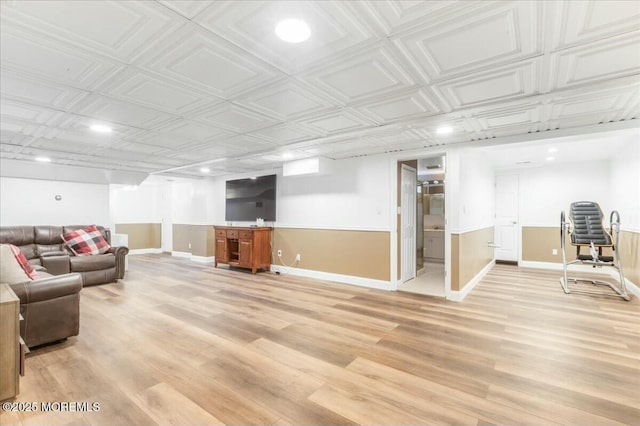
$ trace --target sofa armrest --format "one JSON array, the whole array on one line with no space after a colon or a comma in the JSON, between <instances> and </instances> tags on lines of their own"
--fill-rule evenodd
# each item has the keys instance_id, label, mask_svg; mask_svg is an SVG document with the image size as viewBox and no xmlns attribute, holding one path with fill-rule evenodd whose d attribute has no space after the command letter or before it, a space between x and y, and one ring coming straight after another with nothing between
<instances>
[{"instance_id":1,"label":"sofa armrest","mask_svg":"<svg viewBox=\"0 0 640 426\"><path fill-rule=\"evenodd\" d=\"M70 272L70 263L69 256L61 253L57 255L50 255L47 253L41 257L42 265L46 268L47 272L53 275L59 276Z\"/></svg>"},{"instance_id":2,"label":"sofa armrest","mask_svg":"<svg viewBox=\"0 0 640 426\"><path fill-rule=\"evenodd\" d=\"M27 304L56 298L74 294L79 292L83 289L82 276L78 273L73 273L57 276L43 278L11 285L12 289L19 298L21 304Z\"/></svg>"},{"instance_id":3,"label":"sofa armrest","mask_svg":"<svg viewBox=\"0 0 640 426\"><path fill-rule=\"evenodd\" d=\"M125 272L125 256L129 253L129 248L125 246L119 246L117 247L111 247L108 252L114 254L116 258L116 275L117 279L123 279Z\"/></svg>"}]
</instances>

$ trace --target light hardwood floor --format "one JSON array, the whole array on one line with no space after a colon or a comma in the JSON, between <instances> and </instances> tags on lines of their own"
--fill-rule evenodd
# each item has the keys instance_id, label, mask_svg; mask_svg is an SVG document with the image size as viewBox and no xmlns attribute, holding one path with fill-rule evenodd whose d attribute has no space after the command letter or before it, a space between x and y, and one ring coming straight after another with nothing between
<instances>
[{"instance_id":1,"label":"light hardwood floor","mask_svg":"<svg viewBox=\"0 0 640 426\"><path fill-rule=\"evenodd\" d=\"M520 269L497 265L462 303L401 292L386 292L271 273L249 274L161 255L130 256L130 269L125 280L115 284L87 287L81 291L81 334L57 345L34 350L27 360L27 370L17 402L84 401L100 403L99 412L7 412L0 414L0 424L112 424L280 424L376 424L537 425L552 424L607 425L640 423L640 304L635 296L629 303L613 297L578 294L565 295L559 286L559 272Z\"/></svg>"}]
</instances>

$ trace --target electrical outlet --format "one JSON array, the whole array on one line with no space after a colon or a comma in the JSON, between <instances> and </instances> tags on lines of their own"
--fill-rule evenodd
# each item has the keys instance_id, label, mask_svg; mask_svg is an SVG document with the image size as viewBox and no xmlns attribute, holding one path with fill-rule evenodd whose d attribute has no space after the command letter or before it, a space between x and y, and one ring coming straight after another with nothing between
<instances>
[{"instance_id":1,"label":"electrical outlet","mask_svg":"<svg viewBox=\"0 0 640 426\"><path fill-rule=\"evenodd\" d=\"M301 259L301 258L300 254L297 254L295 259L296 261L300 261Z\"/></svg>"},{"instance_id":2,"label":"electrical outlet","mask_svg":"<svg viewBox=\"0 0 640 426\"><path fill-rule=\"evenodd\" d=\"M558 250L556 249L552 249L552 255L556 255L558 254Z\"/></svg>"},{"instance_id":3,"label":"electrical outlet","mask_svg":"<svg viewBox=\"0 0 640 426\"><path fill-rule=\"evenodd\" d=\"M277 252L277 256L280 257L282 256L282 250L278 250Z\"/></svg>"}]
</instances>

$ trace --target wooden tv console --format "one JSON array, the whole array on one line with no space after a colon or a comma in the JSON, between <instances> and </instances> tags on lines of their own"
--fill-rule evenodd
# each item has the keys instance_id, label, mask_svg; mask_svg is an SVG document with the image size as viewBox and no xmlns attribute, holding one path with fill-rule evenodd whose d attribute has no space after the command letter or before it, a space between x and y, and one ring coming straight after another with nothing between
<instances>
[{"instance_id":1,"label":"wooden tv console","mask_svg":"<svg viewBox=\"0 0 640 426\"><path fill-rule=\"evenodd\" d=\"M254 275L259 269L265 269L269 270L271 263L271 227L245 227L215 226L215 268L220 263L250 269Z\"/></svg>"}]
</instances>

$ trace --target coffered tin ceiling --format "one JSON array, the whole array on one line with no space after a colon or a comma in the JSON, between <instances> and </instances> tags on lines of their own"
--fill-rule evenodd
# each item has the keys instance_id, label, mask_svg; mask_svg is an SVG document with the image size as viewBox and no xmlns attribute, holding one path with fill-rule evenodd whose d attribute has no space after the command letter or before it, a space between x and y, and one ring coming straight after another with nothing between
<instances>
[{"instance_id":1,"label":"coffered tin ceiling","mask_svg":"<svg viewBox=\"0 0 640 426\"><path fill-rule=\"evenodd\" d=\"M631 1L334 1L32 1L1 2L1 128L0 153L3 159L31 161L37 156L49 156L55 164L95 167L111 171L200 176L203 164L212 176L277 168L286 160L319 155L338 159L560 129L567 129L637 118L640 106L640 2ZM311 28L311 39L299 44L284 43L274 35L275 23L284 18L303 18ZM112 126L111 134L93 133L88 127L96 123ZM441 125L453 126L453 134L439 135L436 130Z\"/></svg>"}]
</instances>

